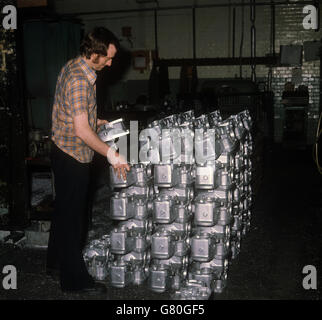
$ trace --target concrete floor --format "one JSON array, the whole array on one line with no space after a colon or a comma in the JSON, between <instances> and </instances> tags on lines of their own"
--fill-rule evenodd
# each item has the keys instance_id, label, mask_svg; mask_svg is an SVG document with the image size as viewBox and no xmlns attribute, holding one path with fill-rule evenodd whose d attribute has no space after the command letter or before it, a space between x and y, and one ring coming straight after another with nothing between
<instances>
[{"instance_id":1,"label":"concrete floor","mask_svg":"<svg viewBox=\"0 0 322 320\"><path fill-rule=\"evenodd\" d=\"M255 201L250 230L242 242L241 253L229 266L227 287L222 294L217 294L210 299L225 300L237 300L260 299L314 300L321 299L322 249L322 191L321 178L312 160L311 151L292 151L274 147L273 151L267 153L265 160L264 180ZM17 267L17 290L3 290L1 284L4 276L0 273L0 299L19 299L36 300L40 299L81 300L103 300L108 298L104 295L65 294L60 291L59 284L47 278L44 272L46 251L38 249L27 249L15 248L9 245L0 245L0 272L5 265L12 264ZM118 289L109 287L109 299L116 300L162 300L171 298L168 293L162 294L153 293L145 285L138 287L129 287L125 289ZM305 275L302 271L305 265L314 265L317 270L317 290L305 290L301 284Z\"/></svg>"}]
</instances>

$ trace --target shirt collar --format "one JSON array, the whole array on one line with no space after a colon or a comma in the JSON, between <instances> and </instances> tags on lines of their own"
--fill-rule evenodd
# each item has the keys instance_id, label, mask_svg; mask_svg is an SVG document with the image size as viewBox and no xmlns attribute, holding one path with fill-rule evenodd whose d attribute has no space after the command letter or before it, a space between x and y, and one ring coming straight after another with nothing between
<instances>
[{"instance_id":1,"label":"shirt collar","mask_svg":"<svg viewBox=\"0 0 322 320\"><path fill-rule=\"evenodd\" d=\"M97 76L96 72L91 68L89 66L86 62L82 57L79 57L79 64L81 68L85 74L91 84L94 85L96 80Z\"/></svg>"}]
</instances>

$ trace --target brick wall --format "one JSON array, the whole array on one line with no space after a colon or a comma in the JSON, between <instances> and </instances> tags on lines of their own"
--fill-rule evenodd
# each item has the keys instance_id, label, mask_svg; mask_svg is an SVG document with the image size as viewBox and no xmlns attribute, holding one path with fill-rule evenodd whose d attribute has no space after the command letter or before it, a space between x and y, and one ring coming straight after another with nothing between
<instances>
[{"instance_id":1,"label":"brick wall","mask_svg":"<svg viewBox=\"0 0 322 320\"><path fill-rule=\"evenodd\" d=\"M276 14L276 51L279 52L280 45L298 44L303 45L303 41L311 41L315 40L320 41L322 33L321 30L317 32L313 30L305 30L302 25L303 17L305 16L302 12L303 8L300 6L296 7L286 6L281 7L277 7ZM319 60L307 62L303 59L303 63L301 68L302 72L302 81L298 84L306 85L309 89L309 97L310 95L309 106L307 116L307 143L313 143L319 114L320 70L320 64ZM282 137L283 121L283 107L281 103L281 97L284 87L285 82L292 81L292 73L293 67L278 67L273 69L273 76L272 89L275 94L275 141L281 141Z\"/></svg>"}]
</instances>

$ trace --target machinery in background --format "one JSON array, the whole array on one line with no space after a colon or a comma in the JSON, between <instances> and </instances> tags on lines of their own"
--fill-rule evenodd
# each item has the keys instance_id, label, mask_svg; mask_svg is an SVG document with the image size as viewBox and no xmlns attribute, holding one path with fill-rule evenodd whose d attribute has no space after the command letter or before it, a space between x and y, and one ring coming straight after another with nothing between
<instances>
[{"instance_id":1,"label":"machinery in background","mask_svg":"<svg viewBox=\"0 0 322 320\"><path fill-rule=\"evenodd\" d=\"M4 106L1 106L0 111L1 135L0 133L0 164L1 168L9 168L10 162L10 118L8 110L5 109ZM4 224L8 224L8 218L10 199L9 185L10 177L10 170L1 170L0 181L0 225Z\"/></svg>"},{"instance_id":2,"label":"machinery in background","mask_svg":"<svg viewBox=\"0 0 322 320\"><path fill-rule=\"evenodd\" d=\"M171 292L173 299L190 300L207 300L212 293L221 293L226 287L229 265L239 254L243 239L250 227L251 214L254 197L253 192L253 153L254 149L253 136L253 122L247 109L225 119L216 111L196 117L192 110L184 113L171 115L152 122L140 136L140 150L146 150L147 158L132 166L125 180L110 170L110 182L114 189L110 202L110 218L118 223L113 230L99 239L92 240L84 250L84 258L89 271L94 278L103 281L108 280L111 285L118 288L146 283L153 292ZM151 136L158 140L158 144L153 143Z\"/></svg>"},{"instance_id":3,"label":"machinery in background","mask_svg":"<svg viewBox=\"0 0 322 320\"><path fill-rule=\"evenodd\" d=\"M282 97L282 103L284 107L283 140L283 146L288 147L302 148L306 148L307 141L307 116L309 104L309 92L307 87L303 85L298 86L295 90L295 86L290 82L286 82Z\"/></svg>"},{"instance_id":4,"label":"machinery in background","mask_svg":"<svg viewBox=\"0 0 322 320\"><path fill-rule=\"evenodd\" d=\"M37 129L29 131L28 139L29 141L28 156L31 158L49 158L50 154L51 147L51 143L50 138L48 134L42 130L38 129Z\"/></svg>"},{"instance_id":5,"label":"machinery in background","mask_svg":"<svg viewBox=\"0 0 322 320\"><path fill-rule=\"evenodd\" d=\"M322 132L321 125L322 113L321 111L317 128L315 144L313 146L313 155L314 161L317 167L318 172L321 174L322 174L322 168L319 161L319 150L320 146L319 141L320 143L320 137Z\"/></svg>"},{"instance_id":6,"label":"machinery in background","mask_svg":"<svg viewBox=\"0 0 322 320\"><path fill-rule=\"evenodd\" d=\"M25 120L25 109L23 101L23 78L21 73L22 67L21 54L22 50L20 41L18 41L21 34L20 21L18 18L18 25L16 31L0 28L0 124L1 128L0 143L0 160L1 164L0 181L0 228L11 229L24 227L28 222L28 209L26 203L26 196L27 184L25 170L26 135L25 132L26 125ZM4 6L7 5L16 5L16 1L10 0L5 0L0 3Z\"/></svg>"}]
</instances>

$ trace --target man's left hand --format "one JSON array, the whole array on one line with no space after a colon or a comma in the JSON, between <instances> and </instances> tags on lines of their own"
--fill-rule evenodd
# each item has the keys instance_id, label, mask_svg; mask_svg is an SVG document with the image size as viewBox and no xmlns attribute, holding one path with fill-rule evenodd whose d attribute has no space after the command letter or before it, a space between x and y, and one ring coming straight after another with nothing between
<instances>
[{"instance_id":1,"label":"man's left hand","mask_svg":"<svg viewBox=\"0 0 322 320\"><path fill-rule=\"evenodd\" d=\"M103 125L110 123L106 120L97 119L97 127L99 127Z\"/></svg>"}]
</instances>

